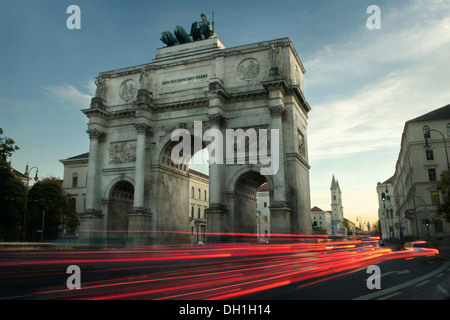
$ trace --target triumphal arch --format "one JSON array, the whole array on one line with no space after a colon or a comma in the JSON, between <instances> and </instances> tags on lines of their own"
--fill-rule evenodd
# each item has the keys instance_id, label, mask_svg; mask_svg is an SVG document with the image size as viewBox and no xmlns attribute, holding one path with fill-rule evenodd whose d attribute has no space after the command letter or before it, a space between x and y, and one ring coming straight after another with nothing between
<instances>
[{"instance_id":1,"label":"triumphal arch","mask_svg":"<svg viewBox=\"0 0 450 320\"><path fill-rule=\"evenodd\" d=\"M270 234L307 234L311 232L307 121L310 108L304 96L303 77L305 70L290 40L285 38L228 48L214 35L202 39L166 42L167 46L156 50L156 56L150 63L101 73L96 77L97 91L89 108L82 110L89 119L88 128L90 143L85 212L80 217L80 238L89 240L110 239L125 237L128 242L138 244L180 242L189 237L189 212L186 205L190 198L188 160L194 152L206 148L210 152L209 175L209 187L206 236L207 241L222 241L236 235L257 233L255 193L264 182L270 183Z\"/></svg>"}]
</instances>

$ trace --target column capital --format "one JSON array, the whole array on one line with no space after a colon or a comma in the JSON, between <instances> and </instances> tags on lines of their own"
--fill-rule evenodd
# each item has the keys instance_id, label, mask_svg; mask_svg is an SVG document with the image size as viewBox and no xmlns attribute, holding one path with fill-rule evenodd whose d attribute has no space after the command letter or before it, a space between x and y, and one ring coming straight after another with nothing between
<instances>
[{"instance_id":1,"label":"column capital","mask_svg":"<svg viewBox=\"0 0 450 320\"><path fill-rule=\"evenodd\" d=\"M92 139L99 139L105 135L105 133L97 129L94 129L90 130L86 130L86 131L88 134L91 140Z\"/></svg>"},{"instance_id":2,"label":"column capital","mask_svg":"<svg viewBox=\"0 0 450 320\"><path fill-rule=\"evenodd\" d=\"M269 110L272 117L281 116L285 113L286 109L282 106L280 105L276 105L278 106L269 106Z\"/></svg>"},{"instance_id":3,"label":"column capital","mask_svg":"<svg viewBox=\"0 0 450 320\"><path fill-rule=\"evenodd\" d=\"M135 124L135 126L136 129L138 134L146 134L151 132L151 127L148 125L144 123L139 123Z\"/></svg>"},{"instance_id":4,"label":"column capital","mask_svg":"<svg viewBox=\"0 0 450 320\"><path fill-rule=\"evenodd\" d=\"M214 113L216 114L212 114L208 115L209 118L211 123L221 125L225 120L225 118L219 113Z\"/></svg>"}]
</instances>

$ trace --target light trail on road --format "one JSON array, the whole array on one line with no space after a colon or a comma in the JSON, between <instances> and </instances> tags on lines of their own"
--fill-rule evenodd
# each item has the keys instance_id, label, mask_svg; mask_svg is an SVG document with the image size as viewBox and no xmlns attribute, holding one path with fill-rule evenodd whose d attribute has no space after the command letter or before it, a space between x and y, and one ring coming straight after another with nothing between
<instances>
[{"instance_id":1,"label":"light trail on road","mask_svg":"<svg viewBox=\"0 0 450 320\"><path fill-rule=\"evenodd\" d=\"M30 299L82 299L105 300L127 299L174 300L208 300L239 299L251 294L262 293L270 289L288 286L299 288L350 273L387 260L402 259L434 255L438 253L437 249L408 250L396 251L378 246L378 238L348 240L304 237L302 241L291 243L257 244L242 243L195 246L166 246L130 247L122 249L82 250L72 250L6 251L0 252L0 281L22 278L32 282L33 276L45 277L58 276L63 279L67 279L66 268L70 265L78 265L81 270L81 289L70 290L64 285L49 284L32 292ZM19 267L28 271L7 273ZM52 272L41 272L41 268L50 268Z\"/></svg>"}]
</instances>

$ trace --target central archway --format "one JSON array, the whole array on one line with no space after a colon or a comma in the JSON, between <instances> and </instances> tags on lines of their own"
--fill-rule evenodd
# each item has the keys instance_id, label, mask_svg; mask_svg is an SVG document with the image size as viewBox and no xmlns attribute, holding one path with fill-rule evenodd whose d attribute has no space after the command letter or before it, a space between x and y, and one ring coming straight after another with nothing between
<instances>
[{"instance_id":1,"label":"central archway","mask_svg":"<svg viewBox=\"0 0 450 320\"><path fill-rule=\"evenodd\" d=\"M155 204L153 215L155 234L155 243L174 244L183 243L181 244L203 242L206 223L205 211L209 203L209 195L207 169L203 172L199 172L201 166L193 166L198 161L192 161L197 154L197 158L202 158L206 145L193 134L186 130L183 138L191 139L190 150L180 148L180 141L167 135L161 142L161 147L156 151L154 165L152 166L154 181L152 186L153 198L158 200ZM201 186L197 186L194 182L202 179ZM197 141L200 151L194 148ZM174 157L174 150L178 151ZM176 161L182 159L181 163Z\"/></svg>"}]
</instances>

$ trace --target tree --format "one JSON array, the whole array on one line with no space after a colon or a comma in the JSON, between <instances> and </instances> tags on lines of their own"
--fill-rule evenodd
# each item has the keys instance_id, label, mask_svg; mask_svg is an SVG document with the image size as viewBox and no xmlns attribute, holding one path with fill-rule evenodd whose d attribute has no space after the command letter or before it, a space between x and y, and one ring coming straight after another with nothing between
<instances>
[{"instance_id":1,"label":"tree","mask_svg":"<svg viewBox=\"0 0 450 320\"><path fill-rule=\"evenodd\" d=\"M23 217L25 204L26 188L21 180L15 176L7 161L8 157L11 157L12 153L19 150L13 139L3 136L3 129L0 127L0 240L5 241L16 240L20 239L21 230L23 222Z\"/></svg>"},{"instance_id":2,"label":"tree","mask_svg":"<svg viewBox=\"0 0 450 320\"><path fill-rule=\"evenodd\" d=\"M22 181L17 177L14 174L8 165L0 165L0 241L6 241L19 240L21 236L21 231L23 223L23 219L25 204L26 192L26 188Z\"/></svg>"},{"instance_id":3,"label":"tree","mask_svg":"<svg viewBox=\"0 0 450 320\"><path fill-rule=\"evenodd\" d=\"M13 139L6 137L1 136L4 133L2 128L0 128L0 161L0 165L5 165L7 162L7 157L11 157L12 153L20 149L19 147L15 145L15 141Z\"/></svg>"},{"instance_id":4,"label":"tree","mask_svg":"<svg viewBox=\"0 0 450 320\"><path fill-rule=\"evenodd\" d=\"M70 195L65 192L62 188L62 184L60 180L56 178L46 178L34 184L30 190L28 196L27 226L26 230L28 239L34 241L40 240L43 232L43 240L54 240L65 236L65 235L74 233L78 224L78 220Z\"/></svg>"},{"instance_id":5,"label":"tree","mask_svg":"<svg viewBox=\"0 0 450 320\"><path fill-rule=\"evenodd\" d=\"M438 206L437 204L437 213L445 217L448 222L450 222L450 175L448 170L446 170L441 173L440 178L437 183L436 185L436 189L440 192L442 196L442 200Z\"/></svg>"}]
</instances>

